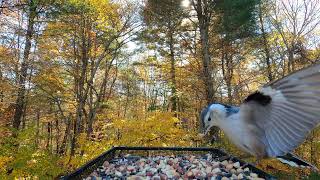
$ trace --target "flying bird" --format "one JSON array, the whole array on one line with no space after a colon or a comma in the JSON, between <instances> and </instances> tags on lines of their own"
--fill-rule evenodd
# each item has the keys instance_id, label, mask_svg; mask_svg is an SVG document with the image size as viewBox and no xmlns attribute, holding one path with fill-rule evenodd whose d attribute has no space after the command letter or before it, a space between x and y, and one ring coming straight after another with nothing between
<instances>
[{"instance_id":1,"label":"flying bird","mask_svg":"<svg viewBox=\"0 0 320 180\"><path fill-rule=\"evenodd\" d=\"M303 164L303 160L290 153L305 140L307 135L320 123L320 64L316 64L295 72L283 78L265 85L258 90L246 97L240 107L221 104L212 104L202 110L201 115L201 129L204 134L208 133L212 127L216 126L223 130L226 136L240 149L254 156L259 160L263 158L274 157L279 157L282 162L290 164L292 162L296 165L301 165L315 167L309 164Z\"/></svg>"}]
</instances>

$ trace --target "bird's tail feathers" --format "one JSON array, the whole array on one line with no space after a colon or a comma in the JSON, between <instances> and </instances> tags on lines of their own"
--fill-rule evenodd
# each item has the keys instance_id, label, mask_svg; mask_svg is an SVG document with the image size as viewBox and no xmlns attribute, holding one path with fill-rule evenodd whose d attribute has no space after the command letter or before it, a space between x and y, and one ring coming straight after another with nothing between
<instances>
[{"instance_id":1,"label":"bird's tail feathers","mask_svg":"<svg viewBox=\"0 0 320 180\"><path fill-rule=\"evenodd\" d=\"M309 168L314 171L319 172L319 169L315 166L310 163L303 160L297 156L291 153L287 153L286 155L281 156L277 156L277 159L283 163L293 167L308 168Z\"/></svg>"}]
</instances>

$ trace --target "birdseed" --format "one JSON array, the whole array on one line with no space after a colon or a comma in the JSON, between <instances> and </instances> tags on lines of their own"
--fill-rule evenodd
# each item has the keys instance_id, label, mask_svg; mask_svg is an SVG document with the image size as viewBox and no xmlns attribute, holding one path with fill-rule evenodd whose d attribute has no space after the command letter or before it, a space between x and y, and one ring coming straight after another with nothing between
<instances>
[{"instance_id":1,"label":"birdseed","mask_svg":"<svg viewBox=\"0 0 320 180\"><path fill-rule=\"evenodd\" d=\"M115 179L122 180L126 179L131 180L141 180L145 179L152 180L185 180L189 179L227 180L231 179L252 180L263 180L257 174L252 172L249 168L242 167L239 162L234 162L230 160L219 161L218 159L213 158L211 154L204 155L192 155L158 156L141 157L139 156L127 155L104 162L103 165L98 168L88 176L85 180L108 180Z\"/></svg>"}]
</instances>

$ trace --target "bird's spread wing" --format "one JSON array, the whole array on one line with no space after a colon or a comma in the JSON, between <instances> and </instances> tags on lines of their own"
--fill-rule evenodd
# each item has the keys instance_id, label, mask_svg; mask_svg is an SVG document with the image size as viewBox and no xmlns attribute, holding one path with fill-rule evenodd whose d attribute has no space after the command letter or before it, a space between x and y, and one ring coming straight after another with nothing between
<instances>
[{"instance_id":1,"label":"bird's spread wing","mask_svg":"<svg viewBox=\"0 0 320 180\"><path fill-rule=\"evenodd\" d=\"M248 96L244 102L240 109L240 113L245 114L246 121L249 123L253 123L262 131L264 131L263 140L266 146L266 149L269 156L276 156L284 154L291 151L304 141L304 140L309 133L320 121L320 63L306 68L305 68L279 80L266 85L258 91Z\"/></svg>"}]
</instances>

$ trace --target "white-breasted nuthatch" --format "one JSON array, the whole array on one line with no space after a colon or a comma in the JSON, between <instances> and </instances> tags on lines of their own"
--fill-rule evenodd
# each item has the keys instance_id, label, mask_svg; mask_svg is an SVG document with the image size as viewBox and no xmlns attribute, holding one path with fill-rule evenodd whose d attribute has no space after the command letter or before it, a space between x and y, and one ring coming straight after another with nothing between
<instances>
[{"instance_id":1,"label":"white-breasted nuthatch","mask_svg":"<svg viewBox=\"0 0 320 180\"><path fill-rule=\"evenodd\" d=\"M265 85L257 91L248 96L239 107L220 104L211 104L201 112L201 126L202 132L206 134L213 126L217 126L224 131L225 135L238 147L242 150L260 159L262 158L283 156L292 151L305 140L310 131L320 123L320 64L315 64L291 74L281 79Z\"/></svg>"}]
</instances>

